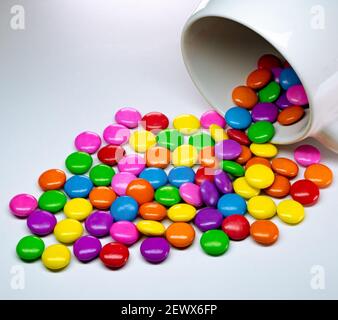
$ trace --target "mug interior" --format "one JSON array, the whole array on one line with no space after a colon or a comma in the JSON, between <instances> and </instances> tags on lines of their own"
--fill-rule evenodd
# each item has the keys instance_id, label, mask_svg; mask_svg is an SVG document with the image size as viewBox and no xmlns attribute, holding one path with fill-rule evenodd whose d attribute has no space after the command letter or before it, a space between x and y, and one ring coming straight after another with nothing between
<instances>
[{"instance_id":1,"label":"mug interior","mask_svg":"<svg viewBox=\"0 0 338 320\"><path fill-rule=\"evenodd\" d=\"M283 56L275 47L259 34L244 25L224 17L210 16L198 19L187 26L182 39L182 49L185 62L192 79L197 87L208 102L213 107L223 115L227 109L234 106L231 95L234 88L245 83L247 75L256 68L259 57L268 53L274 54L284 60ZM311 112L309 107L303 119L291 126L282 126L277 123L275 124L276 134L272 142L279 144L287 144L299 141L305 137L310 128Z\"/></svg>"}]
</instances>

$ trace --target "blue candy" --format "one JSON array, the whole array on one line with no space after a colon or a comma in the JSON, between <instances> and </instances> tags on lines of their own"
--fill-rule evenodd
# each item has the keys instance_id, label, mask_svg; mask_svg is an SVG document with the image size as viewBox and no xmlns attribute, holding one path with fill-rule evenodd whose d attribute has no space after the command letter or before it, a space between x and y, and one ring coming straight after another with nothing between
<instances>
[{"instance_id":1,"label":"blue candy","mask_svg":"<svg viewBox=\"0 0 338 320\"><path fill-rule=\"evenodd\" d=\"M226 112L225 117L227 124L234 129L238 129L241 130L246 129L251 125L252 121L251 115L249 111L243 108L239 107L232 107Z\"/></svg>"},{"instance_id":2,"label":"blue candy","mask_svg":"<svg viewBox=\"0 0 338 320\"><path fill-rule=\"evenodd\" d=\"M193 183L195 179L195 173L193 169L189 167L179 166L181 167L176 167L170 170L169 174L168 175L168 179L170 184L178 188L183 184L189 182Z\"/></svg>"},{"instance_id":3,"label":"blue candy","mask_svg":"<svg viewBox=\"0 0 338 320\"><path fill-rule=\"evenodd\" d=\"M141 172L139 176L141 178L146 180L151 184L154 189L156 189L167 184L168 180L167 174L166 173L163 169L157 168L147 168Z\"/></svg>"},{"instance_id":4,"label":"blue candy","mask_svg":"<svg viewBox=\"0 0 338 320\"><path fill-rule=\"evenodd\" d=\"M288 90L291 87L295 85L301 84L301 82L295 71L291 68L287 68L282 71L280 77L280 84L284 90Z\"/></svg>"},{"instance_id":5,"label":"blue candy","mask_svg":"<svg viewBox=\"0 0 338 320\"><path fill-rule=\"evenodd\" d=\"M84 198L88 197L89 194L93 187L93 183L92 182L87 176L76 175L71 177L66 181L66 182L64 186L64 190L67 195L71 198Z\"/></svg>"},{"instance_id":6,"label":"blue candy","mask_svg":"<svg viewBox=\"0 0 338 320\"><path fill-rule=\"evenodd\" d=\"M240 196L236 194L232 193L230 194L226 194L221 197L218 202L217 209L222 213L224 217L227 217L235 214L244 215L246 214L247 210L247 205L245 200Z\"/></svg>"},{"instance_id":7,"label":"blue candy","mask_svg":"<svg viewBox=\"0 0 338 320\"><path fill-rule=\"evenodd\" d=\"M138 203L132 197L128 196L123 196L118 198L113 202L113 203L110 209L111 214L115 222L116 221L132 221L136 219L138 212Z\"/></svg>"}]
</instances>

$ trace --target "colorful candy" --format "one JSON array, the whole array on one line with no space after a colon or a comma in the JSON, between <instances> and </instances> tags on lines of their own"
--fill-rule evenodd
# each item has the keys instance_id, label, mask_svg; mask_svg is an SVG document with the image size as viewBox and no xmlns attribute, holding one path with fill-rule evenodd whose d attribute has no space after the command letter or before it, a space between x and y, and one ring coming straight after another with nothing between
<instances>
[{"instance_id":1,"label":"colorful candy","mask_svg":"<svg viewBox=\"0 0 338 320\"><path fill-rule=\"evenodd\" d=\"M130 135L130 130L126 127L123 125L117 124L113 124L108 126L104 129L103 135L104 141L110 145L120 146L128 142Z\"/></svg>"},{"instance_id":2,"label":"colorful candy","mask_svg":"<svg viewBox=\"0 0 338 320\"><path fill-rule=\"evenodd\" d=\"M181 166L179 166L171 169L168 175L168 179L170 184L178 188L183 184L188 182L193 183L195 180L195 173L193 169L189 167Z\"/></svg>"},{"instance_id":3,"label":"colorful candy","mask_svg":"<svg viewBox=\"0 0 338 320\"><path fill-rule=\"evenodd\" d=\"M90 170L89 175L89 176L91 180L95 186L109 186L115 173L114 169L107 165L103 164L100 164L95 166Z\"/></svg>"},{"instance_id":4,"label":"colorful candy","mask_svg":"<svg viewBox=\"0 0 338 320\"><path fill-rule=\"evenodd\" d=\"M271 78L272 75L270 70L266 69L259 69L250 73L246 81L247 86L255 90L261 89L267 85L270 82Z\"/></svg>"},{"instance_id":5,"label":"colorful candy","mask_svg":"<svg viewBox=\"0 0 338 320\"><path fill-rule=\"evenodd\" d=\"M217 111L213 110L206 111L208 112L203 113L200 119L200 123L203 128L205 129L209 129L211 125L216 125L222 128L224 128L226 124L224 117L221 116Z\"/></svg>"},{"instance_id":6,"label":"colorful candy","mask_svg":"<svg viewBox=\"0 0 338 320\"><path fill-rule=\"evenodd\" d=\"M258 60L258 64L257 64L259 69L266 69L270 70L273 68L277 68L282 66L282 64L279 58L272 54L265 54Z\"/></svg>"},{"instance_id":7,"label":"colorful candy","mask_svg":"<svg viewBox=\"0 0 338 320\"><path fill-rule=\"evenodd\" d=\"M276 158L271 161L271 165L274 172L280 175L287 177L287 178L291 179L295 178L298 174L299 169L296 163L293 161L289 159L285 158Z\"/></svg>"},{"instance_id":8,"label":"colorful candy","mask_svg":"<svg viewBox=\"0 0 338 320\"><path fill-rule=\"evenodd\" d=\"M303 205L307 205L308 206L313 205L318 201L320 193L319 190L318 186L313 182L309 180L303 179L305 180L299 180L292 184L290 191L290 193L292 197L295 201L297 201Z\"/></svg>"},{"instance_id":9,"label":"colorful candy","mask_svg":"<svg viewBox=\"0 0 338 320\"><path fill-rule=\"evenodd\" d=\"M65 245L59 244L55 244L48 246L45 250L42 255L42 261L45 267L49 269L54 271L58 271L63 269L69 265L71 259L71 255L70 251Z\"/></svg>"},{"instance_id":10,"label":"colorful candy","mask_svg":"<svg viewBox=\"0 0 338 320\"><path fill-rule=\"evenodd\" d=\"M127 172L119 172L112 178L112 182L111 184L112 188L117 195L122 196L126 194L126 190L129 183L138 178L133 173Z\"/></svg>"},{"instance_id":11,"label":"colorful candy","mask_svg":"<svg viewBox=\"0 0 338 320\"><path fill-rule=\"evenodd\" d=\"M320 188L325 188L332 184L333 178L333 174L331 169L326 166L322 164L312 164L306 168L304 175L305 179L309 180L315 184Z\"/></svg>"},{"instance_id":12,"label":"colorful candy","mask_svg":"<svg viewBox=\"0 0 338 320\"><path fill-rule=\"evenodd\" d=\"M223 220L223 216L217 209L211 208L204 208L200 210L199 211L196 216L194 222L197 227L203 232L205 232L209 230L218 229L221 225Z\"/></svg>"},{"instance_id":13,"label":"colorful candy","mask_svg":"<svg viewBox=\"0 0 338 320\"><path fill-rule=\"evenodd\" d=\"M203 202L200 188L201 187L197 185L189 182L184 184L179 188L179 192L182 199L187 203L193 206L197 207L201 207L203 204Z\"/></svg>"},{"instance_id":14,"label":"colorful candy","mask_svg":"<svg viewBox=\"0 0 338 320\"><path fill-rule=\"evenodd\" d=\"M241 145L237 142L229 139L230 140L225 140L220 142L216 144L215 149L215 154L219 160L233 160L237 158L238 158L242 151Z\"/></svg>"},{"instance_id":15,"label":"colorful candy","mask_svg":"<svg viewBox=\"0 0 338 320\"><path fill-rule=\"evenodd\" d=\"M138 222L136 226L138 231L142 234L148 236L154 236L152 237L158 236L162 236L165 232L165 227L161 222L149 220L142 220Z\"/></svg>"},{"instance_id":16,"label":"colorful candy","mask_svg":"<svg viewBox=\"0 0 338 320\"><path fill-rule=\"evenodd\" d=\"M138 204L136 200L129 196L121 196L114 201L110 209L111 214L115 222L116 221L121 221L125 220L127 221L131 221L135 220L136 217L138 212Z\"/></svg>"},{"instance_id":17,"label":"colorful candy","mask_svg":"<svg viewBox=\"0 0 338 320\"><path fill-rule=\"evenodd\" d=\"M182 133L177 130L173 129L168 129L160 132L156 137L157 143L158 145L168 149L173 152L178 146L182 145L184 141L184 137Z\"/></svg>"},{"instance_id":18,"label":"colorful candy","mask_svg":"<svg viewBox=\"0 0 338 320\"><path fill-rule=\"evenodd\" d=\"M170 244L174 247L182 249L185 248L189 247L193 242L195 237L195 233L194 229L190 224L183 222L175 222L168 227L165 234L166 238Z\"/></svg>"},{"instance_id":19,"label":"colorful candy","mask_svg":"<svg viewBox=\"0 0 338 320\"><path fill-rule=\"evenodd\" d=\"M251 166L247 169L245 174L245 178L249 185L255 188L262 189L270 187L273 184L275 177L271 169L268 168L268 167L261 164L257 164L252 166Z\"/></svg>"},{"instance_id":20,"label":"colorful candy","mask_svg":"<svg viewBox=\"0 0 338 320\"><path fill-rule=\"evenodd\" d=\"M172 206L180 202L181 198L179 190L176 187L168 185L158 188L155 193L155 200L159 203L165 206Z\"/></svg>"},{"instance_id":21,"label":"colorful candy","mask_svg":"<svg viewBox=\"0 0 338 320\"><path fill-rule=\"evenodd\" d=\"M231 215L223 220L222 225L222 229L224 233L226 233L231 240L240 241L241 241L247 238L250 234L250 225L248 221L244 216L240 215Z\"/></svg>"},{"instance_id":22,"label":"colorful candy","mask_svg":"<svg viewBox=\"0 0 338 320\"><path fill-rule=\"evenodd\" d=\"M250 140L254 143L259 144L263 144L268 142L272 139L275 134L275 129L273 125L270 122L266 121L259 121L250 126L248 130L248 136Z\"/></svg>"},{"instance_id":23,"label":"colorful candy","mask_svg":"<svg viewBox=\"0 0 338 320\"><path fill-rule=\"evenodd\" d=\"M60 242L66 244L70 244L74 243L77 239L81 237L83 233L83 228L81 223L77 220L68 218L60 221L57 223L54 229L54 234L56 239Z\"/></svg>"},{"instance_id":24,"label":"colorful candy","mask_svg":"<svg viewBox=\"0 0 338 320\"><path fill-rule=\"evenodd\" d=\"M167 215L167 209L162 205L156 202L149 202L141 205L139 209L139 213L142 218L146 220L151 220L160 221L164 219Z\"/></svg>"},{"instance_id":25,"label":"colorful candy","mask_svg":"<svg viewBox=\"0 0 338 320\"><path fill-rule=\"evenodd\" d=\"M86 199L82 198L76 198L69 200L64 207L64 212L67 218L74 219L80 221L82 221L86 219L92 211L93 209L91 202Z\"/></svg>"},{"instance_id":26,"label":"colorful candy","mask_svg":"<svg viewBox=\"0 0 338 320\"><path fill-rule=\"evenodd\" d=\"M294 85L287 90L287 98L289 102L295 105L302 106L308 105L306 104L310 103L308 101L307 95L303 86L304 85Z\"/></svg>"},{"instance_id":27,"label":"colorful candy","mask_svg":"<svg viewBox=\"0 0 338 320\"><path fill-rule=\"evenodd\" d=\"M93 260L98 257L102 248L101 241L96 238L95 237L86 235L80 238L74 243L73 250L74 254L79 261L84 262L88 262Z\"/></svg>"},{"instance_id":28,"label":"colorful candy","mask_svg":"<svg viewBox=\"0 0 338 320\"><path fill-rule=\"evenodd\" d=\"M142 118L141 114L134 108L129 107L125 107L117 111L115 115L115 121L119 124L123 125L128 128L132 129L137 127Z\"/></svg>"},{"instance_id":29,"label":"colorful candy","mask_svg":"<svg viewBox=\"0 0 338 320\"><path fill-rule=\"evenodd\" d=\"M197 149L193 146L189 145L181 145L174 150L172 154L172 162L173 166L177 167L180 166L193 167L196 163L198 159L198 153Z\"/></svg>"},{"instance_id":30,"label":"colorful candy","mask_svg":"<svg viewBox=\"0 0 338 320\"><path fill-rule=\"evenodd\" d=\"M122 267L127 263L129 256L129 252L128 248L124 245L120 243L116 243L112 242L105 245L100 252L100 256L99 254L100 259L104 265L108 268L113 269L118 269Z\"/></svg>"},{"instance_id":31,"label":"colorful candy","mask_svg":"<svg viewBox=\"0 0 338 320\"><path fill-rule=\"evenodd\" d=\"M301 84L301 82L295 71L291 68L287 68L283 70L280 75L280 83L281 87L285 90L287 90L291 87L298 84Z\"/></svg>"},{"instance_id":32,"label":"colorful candy","mask_svg":"<svg viewBox=\"0 0 338 320\"><path fill-rule=\"evenodd\" d=\"M214 182L218 190L221 194L225 194L232 193L233 191L232 181L231 180L228 174L221 170L216 170L215 173L214 178Z\"/></svg>"},{"instance_id":33,"label":"colorful candy","mask_svg":"<svg viewBox=\"0 0 338 320\"><path fill-rule=\"evenodd\" d=\"M92 166L93 160L89 153L82 152L75 152L71 154L66 158L65 164L67 168L71 173L79 175L84 174L89 171L90 167Z\"/></svg>"},{"instance_id":34,"label":"colorful candy","mask_svg":"<svg viewBox=\"0 0 338 320\"><path fill-rule=\"evenodd\" d=\"M30 262L39 259L43 253L45 246L43 240L36 236L29 235L22 238L18 243L16 247L16 252L19 257L24 261Z\"/></svg>"},{"instance_id":35,"label":"colorful candy","mask_svg":"<svg viewBox=\"0 0 338 320\"><path fill-rule=\"evenodd\" d=\"M313 164L316 164L320 162L321 158L321 154L319 150L315 147L310 145L302 145L298 147L297 147L294 153L294 157L297 163L305 167L307 167Z\"/></svg>"},{"instance_id":36,"label":"colorful candy","mask_svg":"<svg viewBox=\"0 0 338 320\"><path fill-rule=\"evenodd\" d=\"M257 103L252 110L251 115L252 119L254 122L263 121L267 121L273 123L277 120L278 115L279 111L277 106L275 104L271 103Z\"/></svg>"},{"instance_id":37,"label":"colorful candy","mask_svg":"<svg viewBox=\"0 0 338 320\"><path fill-rule=\"evenodd\" d=\"M167 240L163 238L159 237L151 237L153 238L148 238L144 240L141 244L140 249L141 254L145 260L151 263L157 264L162 262L168 257L170 250L170 246Z\"/></svg>"},{"instance_id":38,"label":"colorful candy","mask_svg":"<svg viewBox=\"0 0 338 320\"><path fill-rule=\"evenodd\" d=\"M208 207L216 207L220 196L218 191L214 183L211 182L207 180L203 182L200 187L200 191L203 203Z\"/></svg>"},{"instance_id":39,"label":"colorful candy","mask_svg":"<svg viewBox=\"0 0 338 320\"><path fill-rule=\"evenodd\" d=\"M278 150L274 145L270 143L260 144L253 143L250 145L250 149L253 154L258 157L267 158L272 158L276 156L278 152Z\"/></svg>"},{"instance_id":40,"label":"colorful candy","mask_svg":"<svg viewBox=\"0 0 338 320\"><path fill-rule=\"evenodd\" d=\"M93 132L87 131L80 133L75 139L74 143L77 150L81 152L85 152L89 154L93 154L94 153L100 148L101 144L101 139L99 135Z\"/></svg>"},{"instance_id":41,"label":"colorful candy","mask_svg":"<svg viewBox=\"0 0 338 320\"><path fill-rule=\"evenodd\" d=\"M52 233L56 224L57 224L57 220L55 216L49 212L36 209L38 210L33 211L28 217L27 221L27 225L31 232L36 235L40 236L44 236Z\"/></svg>"},{"instance_id":42,"label":"colorful candy","mask_svg":"<svg viewBox=\"0 0 338 320\"><path fill-rule=\"evenodd\" d=\"M51 212L52 213L56 213L62 210L64 207L67 201L67 199L66 195L62 192L58 190L50 190L45 192L39 197L38 204L40 209Z\"/></svg>"},{"instance_id":43,"label":"colorful candy","mask_svg":"<svg viewBox=\"0 0 338 320\"><path fill-rule=\"evenodd\" d=\"M64 185L66 181L66 175L63 170L55 169L51 169L46 171L41 174L38 180L39 185L43 191L53 190L57 190L62 188Z\"/></svg>"},{"instance_id":44,"label":"colorful candy","mask_svg":"<svg viewBox=\"0 0 338 320\"><path fill-rule=\"evenodd\" d=\"M142 121L142 125L147 131L151 131L155 134L160 131L166 129L169 125L169 119L163 113L159 112L151 112L143 116Z\"/></svg>"},{"instance_id":45,"label":"colorful candy","mask_svg":"<svg viewBox=\"0 0 338 320\"><path fill-rule=\"evenodd\" d=\"M114 145L107 145L100 149L97 155L99 160L104 164L109 166L113 166L117 164L125 155L126 152L123 147Z\"/></svg>"},{"instance_id":46,"label":"colorful candy","mask_svg":"<svg viewBox=\"0 0 338 320\"><path fill-rule=\"evenodd\" d=\"M260 189L253 187L250 185L248 183L245 177L239 177L241 178L237 178L233 183L233 188L235 193L239 195L245 199L250 199L260 194Z\"/></svg>"},{"instance_id":47,"label":"colorful candy","mask_svg":"<svg viewBox=\"0 0 338 320\"><path fill-rule=\"evenodd\" d=\"M29 216L37 207L38 203L35 197L31 195L27 194L19 194L15 196L10 200L9 207L12 213L16 216L20 218L25 218Z\"/></svg>"},{"instance_id":48,"label":"colorful candy","mask_svg":"<svg viewBox=\"0 0 338 320\"><path fill-rule=\"evenodd\" d=\"M158 146L157 147L153 147L148 149L145 154L146 164L149 167L159 168L164 169L168 167L170 163L171 157L170 151L164 147Z\"/></svg>"},{"instance_id":49,"label":"colorful candy","mask_svg":"<svg viewBox=\"0 0 338 320\"><path fill-rule=\"evenodd\" d=\"M252 109L254 105L258 102L258 98L256 93L252 88L245 86L239 86L234 89L232 93L232 99L235 104L240 107L248 109Z\"/></svg>"},{"instance_id":50,"label":"colorful candy","mask_svg":"<svg viewBox=\"0 0 338 320\"><path fill-rule=\"evenodd\" d=\"M220 126L215 124L213 124L209 127L209 131L211 136L215 142L218 142L229 139L228 138L228 136L224 129Z\"/></svg>"},{"instance_id":51,"label":"colorful candy","mask_svg":"<svg viewBox=\"0 0 338 320\"><path fill-rule=\"evenodd\" d=\"M279 230L277 226L271 221L267 220L258 220L260 221L256 221L251 225L250 230L250 234L253 239L258 243L267 246L274 244L278 239L279 235Z\"/></svg>"},{"instance_id":52,"label":"colorful candy","mask_svg":"<svg viewBox=\"0 0 338 320\"><path fill-rule=\"evenodd\" d=\"M147 168L142 171L139 176L140 178L145 180L149 182L154 189L157 189L167 184L168 180L168 179L167 175L165 171L159 168L155 167L150 167L152 168Z\"/></svg>"},{"instance_id":53,"label":"colorful candy","mask_svg":"<svg viewBox=\"0 0 338 320\"><path fill-rule=\"evenodd\" d=\"M188 222L194 219L196 214L196 209L193 205L180 203L181 204L176 204L170 207L167 213L169 219L175 222Z\"/></svg>"},{"instance_id":54,"label":"colorful candy","mask_svg":"<svg viewBox=\"0 0 338 320\"><path fill-rule=\"evenodd\" d=\"M140 205L144 203L152 201L154 197L154 190L152 186L147 180L138 178L130 182L126 190L126 195L135 199L138 203Z\"/></svg>"},{"instance_id":55,"label":"colorful candy","mask_svg":"<svg viewBox=\"0 0 338 320\"><path fill-rule=\"evenodd\" d=\"M125 245L129 246L137 242L139 238L140 235L138 229L135 225L135 224L129 221L119 221L114 223L113 223L110 229L110 234L112 238L116 241Z\"/></svg>"},{"instance_id":56,"label":"colorful candy","mask_svg":"<svg viewBox=\"0 0 338 320\"><path fill-rule=\"evenodd\" d=\"M259 101L263 103L270 103L275 102L278 98L280 94L281 90L280 86L277 82L273 81L264 88L260 90L258 94L259 98Z\"/></svg>"},{"instance_id":57,"label":"colorful candy","mask_svg":"<svg viewBox=\"0 0 338 320\"><path fill-rule=\"evenodd\" d=\"M305 211L303 206L298 202L294 200L283 200L278 204L277 209L277 214L280 219L284 222L292 225L299 224L305 217Z\"/></svg>"},{"instance_id":58,"label":"colorful candy","mask_svg":"<svg viewBox=\"0 0 338 320\"><path fill-rule=\"evenodd\" d=\"M225 118L227 123L231 128L241 130L247 129L250 125L252 121L251 115L249 111L243 108L238 107L229 108L225 115Z\"/></svg>"},{"instance_id":59,"label":"colorful candy","mask_svg":"<svg viewBox=\"0 0 338 320\"><path fill-rule=\"evenodd\" d=\"M181 133L185 135L189 135L195 133L200 127L200 122L198 118L193 115L189 114L183 114L179 116L178 116L173 120L173 124L174 128L181 132Z\"/></svg>"},{"instance_id":60,"label":"colorful candy","mask_svg":"<svg viewBox=\"0 0 338 320\"><path fill-rule=\"evenodd\" d=\"M118 168L120 172L127 172L133 174L137 176L139 173L143 171L146 165L145 159L141 156L136 154L131 154L122 158L118 163Z\"/></svg>"},{"instance_id":61,"label":"colorful candy","mask_svg":"<svg viewBox=\"0 0 338 320\"><path fill-rule=\"evenodd\" d=\"M275 179L272 185L264 190L264 192L268 195L272 197L278 198L282 198L288 195L290 191L291 185L289 181L286 177L279 175L275 175Z\"/></svg>"},{"instance_id":62,"label":"colorful candy","mask_svg":"<svg viewBox=\"0 0 338 320\"><path fill-rule=\"evenodd\" d=\"M111 188L107 187L96 187L90 192L89 197L90 202L92 206L100 210L107 210L109 209L116 198L116 194L115 193Z\"/></svg>"},{"instance_id":63,"label":"colorful candy","mask_svg":"<svg viewBox=\"0 0 338 320\"><path fill-rule=\"evenodd\" d=\"M205 147L215 146L215 142L209 134L205 133L201 132L203 133L197 133L189 137L189 144L193 146L199 151Z\"/></svg>"},{"instance_id":64,"label":"colorful candy","mask_svg":"<svg viewBox=\"0 0 338 320\"><path fill-rule=\"evenodd\" d=\"M247 204L248 211L251 216L258 220L266 220L271 218L275 216L276 212L276 206L274 202L270 197L266 196L255 196L250 199Z\"/></svg>"},{"instance_id":65,"label":"colorful candy","mask_svg":"<svg viewBox=\"0 0 338 320\"><path fill-rule=\"evenodd\" d=\"M149 149L156 145L156 137L152 132L144 130L139 130L141 131L136 131L131 134L129 139L129 143L132 148L137 152L142 153L144 153Z\"/></svg>"},{"instance_id":66,"label":"colorful candy","mask_svg":"<svg viewBox=\"0 0 338 320\"><path fill-rule=\"evenodd\" d=\"M226 194L221 197L219 201L217 206L218 210L222 213L223 217L227 217L236 214L244 215L247 211L247 205L245 200L240 196L236 194L230 193L231 194Z\"/></svg>"},{"instance_id":67,"label":"colorful candy","mask_svg":"<svg viewBox=\"0 0 338 320\"><path fill-rule=\"evenodd\" d=\"M299 121L304 116L305 112L303 108L299 106L290 106L281 111L278 116L278 121L281 125L286 126L291 125Z\"/></svg>"},{"instance_id":68,"label":"colorful candy","mask_svg":"<svg viewBox=\"0 0 338 320\"><path fill-rule=\"evenodd\" d=\"M221 163L221 168L226 172L235 177L240 177L244 175L245 173L243 166L242 166L236 162L227 160L223 160Z\"/></svg>"},{"instance_id":69,"label":"colorful candy","mask_svg":"<svg viewBox=\"0 0 338 320\"><path fill-rule=\"evenodd\" d=\"M103 237L109 234L109 231L111 226L113 222L113 218L109 212L101 211L96 211L94 212L88 216L85 222L85 227L88 233L93 236L98 237Z\"/></svg>"},{"instance_id":70,"label":"colorful candy","mask_svg":"<svg viewBox=\"0 0 338 320\"><path fill-rule=\"evenodd\" d=\"M212 256L218 256L222 255L228 250L230 241L229 242L229 238L223 231L219 230L207 230L202 236L200 240L200 244L205 253Z\"/></svg>"},{"instance_id":71,"label":"colorful candy","mask_svg":"<svg viewBox=\"0 0 338 320\"><path fill-rule=\"evenodd\" d=\"M86 176L71 176L66 182L64 186L64 190L67 195L71 198L80 198L78 197L84 198L88 197L89 194L93 187L93 184L91 180Z\"/></svg>"}]
</instances>

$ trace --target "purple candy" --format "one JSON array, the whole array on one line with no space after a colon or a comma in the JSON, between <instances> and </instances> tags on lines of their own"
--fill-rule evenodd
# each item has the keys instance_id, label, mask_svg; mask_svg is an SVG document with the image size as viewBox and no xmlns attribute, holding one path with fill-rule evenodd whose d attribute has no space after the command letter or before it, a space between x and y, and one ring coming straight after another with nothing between
<instances>
[{"instance_id":1,"label":"purple candy","mask_svg":"<svg viewBox=\"0 0 338 320\"><path fill-rule=\"evenodd\" d=\"M280 77L281 73L283 70L282 68L278 67L274 68L271 69L274 79L274 81L278 83L280 82Z\"/></svg>"},{"instance_id":2,"label":"purple candy","mask_svg":"<svg viewBox=\"0 0 338 320\"><path fill-rule=\"evenodd\" d=\"M292 105L287 98L287 97L286 93L284 93L278 98L279 99L275 102L279 109L284 109L290 106L292 106Z\"/></svg>"},{"instance_id":3,"label":"purple candy","mask_svg":"<svg viewBox=\"0 0 338 320\"><path fill-rule=\"evenodd\" d=\"M109 234L110 228L113 222L113 219L110 213L103 211L96 211L93 213L86 219L85 224L86 230L93 236L97 237L101 237L105 236Z\"/></svg>"},{"instance_id":4,"label":"purple candy","mask_svg":"<svg viewBox=\"0 0 338 320\"><path fill-rule=\"evenodd\" d=\"M275 104L271 103L258 103L252 110L251 115L254 122L261 121L267 121L273 123L277 120L278 114L278 108Z\"/></svg>"},{"instance_id":5,"label":"purple candy","mask_svg":"<svg viewBox=\"0 0 338 320\"><path fill-rule=\"evenodd\" d=\"M165 260L167 257L170 251L170 246L167 240L161 237L151 237L153 238L148 238L144 240L141 244L140 249L140 251L145 260L152 263L159 263Z\"/></svg>"},{"instance_id":6,"label":"purple candy","mask_svg":"<svg viewBox=\"0 0 338 320\"><path fill-rule=\"evenodd\" d=\"M308 104L308 100L304 87L301 85L294 85L287 90L287 98L292 104L300 106L303 106Z\"/></svg>"},{"instance_id":7,"label":"purple candy","mask_svg":"<svg viewBox=\"0 0 338 320\"><path fill-rule=\"evenodd\" d=\"M195 225L203 232L214 229L218 229L221 225L223 220L223 216L217 209L211 208L205 208L200 210L197 214L195 218Z\"/></svg>"},{"instance_id":8,"label":"purple candy","mask_svg":"<svg viewBox=\"0 0 338 320\"><path fill-rule=\"evenodd\" d=\"M52 233L57 222L57 220L55 216L49 212L37 209L32 212L29 216L27 220L27 225L30 230L32 233L40 236L44 236L49 234Z\"/></svg>"},{"instance_id":9,"label":"purple candy","mask_svg":"<svg viewBox=\"0 0 338 320\"><path fill-rule=\"evenodd\" d=\"M216 144L215 149L215 154L218 159L225 160L232 160L238 158L242 151L241 145L237 142L233 140L229 139L230 140L223 140Z\"/></svg>"},{"instance_id":10,"label":"purple candy","mask_svg":"<svg viewBox=\"0 0 338 320\"><path fill-rule=\"evenodd\" d=\"M201 184L200 189L202 199L205 205L209 207L216 207L219 199L219 193L216 187L213 183L208 180L206 180Z\"/></svg>"},{"instance_id":11,"label":"purple candy","mask_svg":"<svg viewBox=\"0 0 338 320\"><path fill-rule=\"evenodd\" d=\"M214 182L219 192L221 192L222 194L226 194L234 192L233 191L232 181L231 180L227 173L226 173L220 169L219 169L215 171Z\"/></svg>"},{"instance_id":12,"label":"purple candy","mask_svg":"<svg viewBox=\"0 0 338 320\"><path fill-rule=\"evenodd\" d=\"M92 236L87 235L80 238L74 243L73 250L74 254L80 262L87 262L92 260L99 256L102 246L100 240Z\"/></svg>"}]
</instances>

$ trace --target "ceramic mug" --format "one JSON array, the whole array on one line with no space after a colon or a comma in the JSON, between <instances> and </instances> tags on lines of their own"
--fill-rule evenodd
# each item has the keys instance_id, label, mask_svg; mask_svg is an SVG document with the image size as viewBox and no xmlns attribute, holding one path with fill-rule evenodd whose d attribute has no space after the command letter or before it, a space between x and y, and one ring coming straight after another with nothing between
<instances>
[{"instance_id":1,"label":"ceramic mug","mask_svg":"<svg viewBox=\"0 0 338 320\"><path fill-rule=\"evenodd\" d=\"M223 114L229 108L233 106L231 95L233 88L246 82L244 76L253 71L260 56L267 53L273 53L286 59L296 71L306 90L310 107L301 121L291 126L281 126L276 123L276 135L273 142L277 144L288 144L295 143L309 137L314 137L327 147L338 153L338 44L337 40L338 22L338 1L332 0L285 0L281 1L261 0L211 0L203 1L187 22L184 28L182 38L182 51L184 60L190 76L201 93L211 105Z\"/></svg>"}]
</instances>

